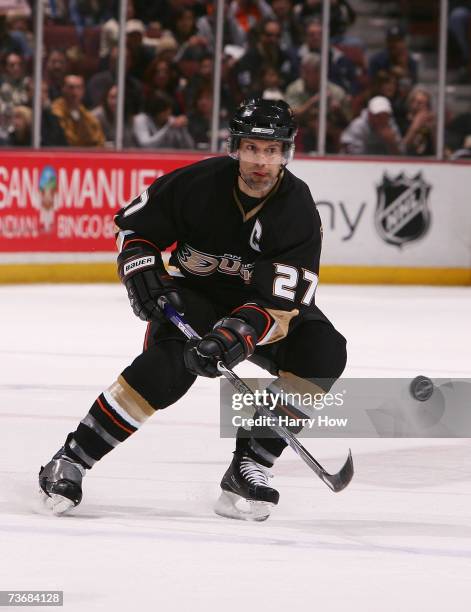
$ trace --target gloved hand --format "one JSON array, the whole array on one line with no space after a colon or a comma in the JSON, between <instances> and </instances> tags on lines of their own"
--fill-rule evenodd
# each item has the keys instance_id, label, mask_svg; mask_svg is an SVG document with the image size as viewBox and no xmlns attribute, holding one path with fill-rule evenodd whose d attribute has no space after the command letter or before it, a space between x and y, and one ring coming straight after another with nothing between
<instances>
[{"instance_id":1,"label":"gloved hand","mask_svg":"<svg viewBox=\"0 0 471 612\"><path fill-rule=\"evenodd\" d=\"M165 297L168 301L179 313L183 315L183 303L173 279L166 271L159 251L146 243L137 242L122 251L117 258L119 275L122 282L126 287L131 306L136 316L145 321L158 320L164 320L164 315L158 303L159 298Z\"/></svg>"},{"instance_id":2,"label":"gloved hand","mask_svg":"<svg viewBox=\"0 0 471 612\"><path fill-rule=\"evenodd\" d=\"M189 340L186 344L184 350L184 359L187 369L193 374L214 378L221 375L216 366L217 361L222 361L228 368L232 368L253 354L258 337L255 329L243 320L233 317L227 317L218 322L210 332L206 334L199 340Z\"/></svg>"}]
</instances>

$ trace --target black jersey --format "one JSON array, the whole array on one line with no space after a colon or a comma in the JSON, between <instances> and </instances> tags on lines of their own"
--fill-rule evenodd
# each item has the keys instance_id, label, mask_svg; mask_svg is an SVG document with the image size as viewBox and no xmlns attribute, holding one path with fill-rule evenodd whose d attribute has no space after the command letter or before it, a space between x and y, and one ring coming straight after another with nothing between
<instances>
[{"instance_id":1,"label":"black jersey","mask_svg":"<svg viewBox=\"0 0 471 612\"><path fill-rule=\"evenodd\" d=\"M269 195L250 210L243 207L237 194L238 162L227 156L207 159L171 172L157 179L147 190L117 214L115 221L125 242L127 238L138 236L152 243L162 250L177 242L169 262L177 274L185 276L185 283L231 310L248 303L257 305L268 311L285 328L291 319L306 312L319 313L315 305L315 291L318 279L322 232L320 218L307 185L285 168L278 182Z\"/></svg>"}]
</instances>

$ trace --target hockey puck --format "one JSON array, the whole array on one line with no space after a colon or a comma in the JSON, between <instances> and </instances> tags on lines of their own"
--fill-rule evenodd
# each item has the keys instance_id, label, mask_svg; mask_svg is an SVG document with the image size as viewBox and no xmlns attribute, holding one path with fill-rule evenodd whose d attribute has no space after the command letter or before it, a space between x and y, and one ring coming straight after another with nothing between
<instances>
[{"instance_id":1,"label":"hockey puck","mask_svg":"<svg viewBox=\"0 0 471 612\"><path fill-rule=\"evenodd\" d=\"M417 400L423 402L427 401L433 395L434 385L431 379L425 376L418 376L412 380L409 387L412 397Z\"/></svg>"}]
</instances>

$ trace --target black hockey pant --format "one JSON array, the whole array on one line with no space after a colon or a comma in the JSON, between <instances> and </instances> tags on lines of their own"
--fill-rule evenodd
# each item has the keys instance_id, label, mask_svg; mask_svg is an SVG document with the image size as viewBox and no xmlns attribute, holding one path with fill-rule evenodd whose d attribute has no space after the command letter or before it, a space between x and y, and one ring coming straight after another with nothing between
<instances>
[{"instance_id":1,"label":"black hockey pant","mask_svg":"<svg viewBox=\"0 0 471 612\"><path fill-rule=\"evenodd\" d=\"M250 360L277 376L279 371L288 372L304 379L330 379L330 386L343 372L346 362L346 340L319 311L322 320L303 320L290 332L289 336L275 343L258 347ZM170 322L148 324L143 351L122 374L127 383L143 397L156 410L168 407L181 398L189 389L197 378L186 370L183 359L183 349L186 339L180 331ZM254 428L250 439L245 435L245 430L239 430L236 448L243 448L258 461L270 467L286 446L285 442L268 430ZM227 313L227 309L220 308L201 294L185 289L182 293L186 307L185 318L200 335L210 330L214 323Z\"/></svg>"},{"instance_id":2,"label":"black hockey pant","mask_svg":"<svg viewBox=\"0 0 471 612\"><path fill-rule=\"evenodd\" d=\"M197 378L188 372L184 364L183 353L186 338L171 322L148 324L143 351L122 373L115 382L98 397L75 431L70 433L65 444L66 453L89 469L105 455L139 429L142 424L158 410L172 405L186 393ZM304 319L292 329L287 337L275 343L258 347L250 360L276 376L280 372L291 373L303 379L330 379L323 389L328 390L335 379L342 374L346 361L346 341L319 310L312 320ZM243 450L260 463L270 467L287 444L266 427L253 428L249 434L243 428L238 431L236 449ZM198 293L182 288L186 312L185 317L201 336L211 329L215 322L228 313L226 308L219 306Z\"/></svg>"}]
</instances>

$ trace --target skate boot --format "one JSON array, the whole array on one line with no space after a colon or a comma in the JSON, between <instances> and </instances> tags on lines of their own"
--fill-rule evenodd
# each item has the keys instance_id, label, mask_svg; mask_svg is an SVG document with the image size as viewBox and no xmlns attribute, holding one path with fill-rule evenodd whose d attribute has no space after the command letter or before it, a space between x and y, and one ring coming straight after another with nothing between
<instances>
[{"instance_id":1,"label":"skate boot","mask_svg":"<svg viewBox=\"0 0 471 612\"><path fill-rule=\"evenodd\" d=\"M63 514L75 507L81 502L82 496L82 480L86 471L84 467L66 455L64 448L63 446L53 457L51 461L45 466L40 469L39 476L40 494L42 495L44 506L57 515Z\"/></svg>"},{"instance_id":2,"label":"skate boot","mask_svg":"<svg viewBox=\"0 0 471 612\"><path fill-rule=\"evenodd\" d=\"M267 469L243 452L236 451L230 466L222 478L221 485L222 492L215 506L216 514L229 518L253 521L265 521L270 514L271 508L279 502L279 492L268 486L268 480L271 476Z\"/></svg>"}]
</instances>

